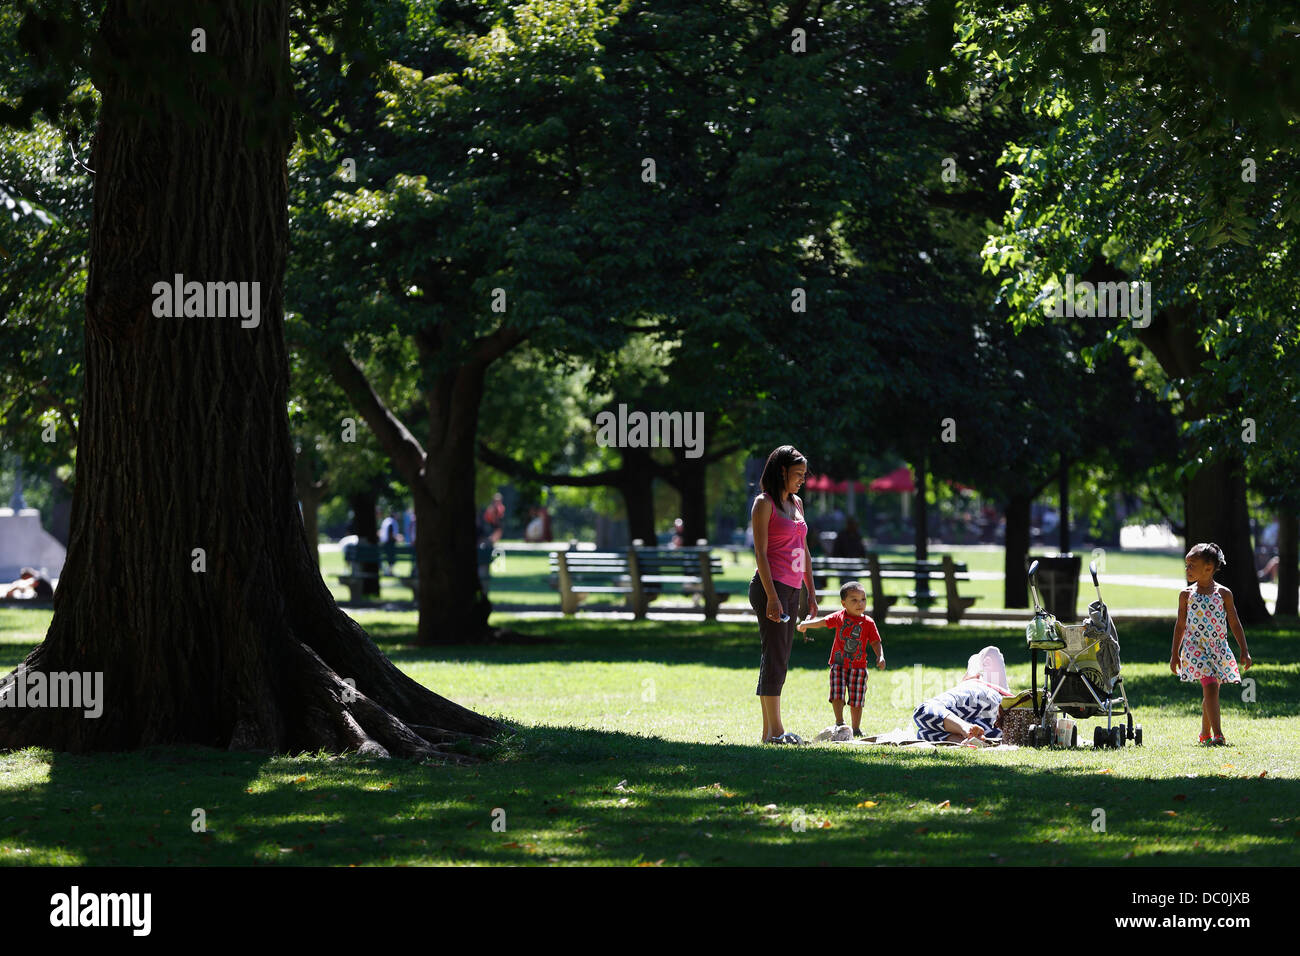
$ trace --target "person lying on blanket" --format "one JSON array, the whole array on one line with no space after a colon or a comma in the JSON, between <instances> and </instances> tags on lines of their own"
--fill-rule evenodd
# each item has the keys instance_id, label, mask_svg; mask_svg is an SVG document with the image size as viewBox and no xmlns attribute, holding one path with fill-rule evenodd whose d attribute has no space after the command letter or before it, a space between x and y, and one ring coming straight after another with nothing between
<instances>
[{"instance_id":1,"label":"person lying on blanket","mask_svg":"<svg viewBox=\"0 0 1300 956\"><path fill-rule=\"evenodd\" d=\"M990 741L1001 740L1001 703L1003 698L1015 696L1010 690L990 678L1005 682L1005 670L1000 672L990 651L996 652L996 648L987 648L970 658L963 680L954 687L921 703L915 710L913 717L918 729L918 739L934 742L963 742L977 737ZM1001 654L996 653L996 661L1001 661Z\"/></svg>"}]
</instances>

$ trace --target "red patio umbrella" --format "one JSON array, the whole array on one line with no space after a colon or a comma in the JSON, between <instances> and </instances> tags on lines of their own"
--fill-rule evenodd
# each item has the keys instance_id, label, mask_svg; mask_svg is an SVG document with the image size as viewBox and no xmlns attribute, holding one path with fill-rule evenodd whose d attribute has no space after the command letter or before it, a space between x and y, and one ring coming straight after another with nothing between
<instances>
[{"instance_id":1,"label":"red patio umbrella","mask_svg":"<svg viewBox=\"0 0 1300 956\"><path fill-rule=\"evenodd\" d=\"M869 486L869 490L873 492L890 492L909 493L917 491L910 469L905 465L888 474L872 481Z\"/></svg>"}]
</instances>

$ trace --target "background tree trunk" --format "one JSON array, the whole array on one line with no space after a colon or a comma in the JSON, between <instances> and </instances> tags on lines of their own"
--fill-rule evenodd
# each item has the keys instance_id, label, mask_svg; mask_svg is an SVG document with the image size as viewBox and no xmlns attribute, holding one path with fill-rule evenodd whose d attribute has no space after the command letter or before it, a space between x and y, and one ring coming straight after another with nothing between
<instances>
[{"instance_id":1,"label":"background tree trunk","mask_svg":"<svg viewBox=\"0 0 1300 956\"><path fill-rule=\"evenodd\" d=\"M674 449L676 486L680 496L681 517L683 521L683 545L694 546L699 539L709 539L707 503L707 462L703 456L693 459L685 457L684 449Z\"/></svg>"},{"instance_id":2,"label":"background tree trunk","mask_svg":"<svg viewBox=\"0 0 1300 956\"><path fill-rule=\"evenodd\" d=\"M102 112L91 155L96 174L86 303L85 378L70 544L47 638L18 670L102 672L103 715L95 720L69 708L0 708L0 747L39 745L66 751L118 750L168 742L294 753L306 750L463 759L439 748L458 737L479 740L504 728L429 691L399 671L335 604L310 556L295 500L293 453L286 410L288 367L283 334L282 283L287 240L286 156L289 145L288 1L142 4L108 0L101 20L101 40L114 59L97 63ZM242 329L238 318L155 318L152 285L180 273L189 281L260 281L260 325ZM198 22L207 28L208 53L190 54L189 33ZM196 56L207 56L211 72L195 70Z\"/></svg>"},{"instance_id":3,"label":"background tree trunk","mask_svg":"<svg viewBox=\"0 0 1300 956\"><path fill-rule=\"evenodd\" d=\"M1246 487L1241 460L1228 458L1225 453L1222 457L1203 465L1188 481L1186 496L1186 549L1200 542L1215 542L1222 548L1228 564L1216 574L1216 580L1231 590L1242 625L1256 625L1268 622L1270 615L1260 592L1246 502Z\"/></svg>"},{"instance_id":4,"label":"background tree trunk","mask_svg":"<svg viewBox=\"0 0 1300 956\"><path fill-rule=\"evenodd\" d=\"M653 490L654 470L649 450L636 448L622 448L620 454L622 459L616 485L624 500L628 524L628 541L641 539L652 547L656 542L655 515Z\"/></svg>"},{"instance_id":5,"label":"background tree trunk","mask_svg":"<svg viewBox=\"0 0 1300 956\"><path fill-rule=\"evenodd\" d=\"M416 641L424 645L483 641L493 634L487 623L492 608L477 574L477 505L474 499L475 441L485 368L467 365L441 376L430 402L431 433L427 449L424 482L428 493L422 497L426 514L417 513L417 555L419 562L418 602L420 610Z\"/></svg>"},{"instance_id":6,"label":"background tree trunk","mask_svg":"<svg viewBox=\"0 0 1300 956\"><path fill-rule=\"evenodd\" d=\"M1058 541L1058 552L1062 554L1071 552L1070 537L1069 482L1069 460L1062 454L1060 463L1058 492L1059 508Z\"/></svg>"},{"instance_id":7,"label":"background tree trunk","mask_svg":"<svg viewBox=\"0 0 1300 956\"><path fill-rule=\"evenodd\" d=\"M1279 515L1278 544L1278 597L1274 612L1278 616L1295 617L1300 615L1300 535L1300 518L1295 509L1283 508Z\"/></svg>"},{"instance_id":8,"label":"background tree trunk","mask_svg":"<svg viewBox=\"0 0 1300 956\"><path fill-rule=\"evenodd\" d=\"M1026 494L1012 496L1005 506L1004 591L1004 603L1006 608L1026 608L1030 605L1025 564L1030 545L1030 525L1032 498Z\"/></svg>"},{"instance_id":9,"label":"background tree trunk","mask_svg":"<svg viewBox=\"0 0 1300 956\"><path fill-rule=\"evenodd\" d=\"M319 569L319 528L318 521L320 504L325 494L325 481L314 480L310 458L300 450L295 457L295 484L298 496L306 539L315 564Z\"/></svg>"},{"instance_id":10,"label":"background tree trunk","mask_svg":"<svg viewBox=\"0 0 1300 956\"><path fill-rule=\"evenodd\" d=\"M926 492L927 478L927 466L926 457L923 452L918 458L915 468L915 479L916 485L914 519L914 540L915 560L923 561L928 559L928 505Z\"/></svg>"},{"instance_id":11,"label":"background tree trunk","mask_svg":"<svg viewBox=\"0 0 1300 956\"><path fill-rule=\"evenodd\" d=\"M353 532L361 540L374 544L378 544L377 497L373 491L365 490L348 496L349 505L353 513ZM381 593L379 577L380 563L362 563L360 566L363 573L376 575L366 580L362 586L362 594L378 597Z\"/></svg>"}]
</instances>

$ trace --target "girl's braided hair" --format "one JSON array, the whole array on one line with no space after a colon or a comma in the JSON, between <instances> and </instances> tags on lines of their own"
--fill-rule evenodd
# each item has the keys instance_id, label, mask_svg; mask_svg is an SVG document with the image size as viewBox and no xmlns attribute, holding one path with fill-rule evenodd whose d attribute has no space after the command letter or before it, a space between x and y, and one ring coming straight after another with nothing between
<instances>
[{"instance_id":1,"label":"girl's braided hair","mask_svg":"<svg viewBox=\"0 0 1300 956\"><path fill-rule=\"evenodd\" d=\"M1221 548L1216 543L1198 543L1189 550L1186 558L1206 560L1214 564L1216 572L1226 566L1226 559Z\"/></svg>"}]
</instances>

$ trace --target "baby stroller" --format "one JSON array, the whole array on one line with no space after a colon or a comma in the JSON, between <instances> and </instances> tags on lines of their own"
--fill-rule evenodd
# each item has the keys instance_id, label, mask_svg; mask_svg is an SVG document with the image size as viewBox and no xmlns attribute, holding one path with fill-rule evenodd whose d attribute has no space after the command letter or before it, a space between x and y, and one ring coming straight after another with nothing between
<instances>
[{"instance_id":1,"label":"baby stroller","mask_svg":"<svg viewBox=\"0 0 1300 956\"><path fill-rule=\"evenodd\" d=\"M1142 726L1136 725L1121 676L1120 651L1117 632L1101 596L1095 562L1089 565L1098 600L1090 604L1088 617L1079 625L1063 625L1042 607L1036 580L1037 562L1031 564L1028 574L1035 607L1035 617L1026 629L1027 644L1031 654L1031 698L1035 711L1035 723L1029 730L1030 746L1056 745L1077 746L1077 730L1072 721L1057 721L1060 714L1081 718L1105 716L1106 726L1094 726L1093 747L1123 747L1126 741L1142 746ZM1044 657L1044 691L1039 696L1037 672L1040 651Z\"/></svg>"}]
</instances>

